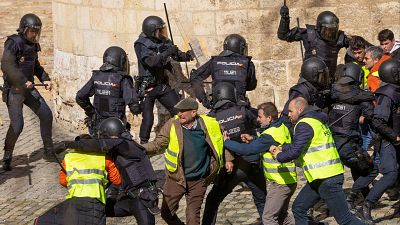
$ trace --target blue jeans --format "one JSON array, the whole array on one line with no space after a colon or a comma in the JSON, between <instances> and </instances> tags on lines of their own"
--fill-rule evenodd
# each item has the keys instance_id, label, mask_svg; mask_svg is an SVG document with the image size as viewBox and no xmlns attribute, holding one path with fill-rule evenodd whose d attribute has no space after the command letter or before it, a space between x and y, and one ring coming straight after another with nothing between
<instances>
[{"instance_id":1,"label":"blue jeans","mask_svg":"<svg viewBox=\"0 0 400 225\"><path fill-rule=\"evenodd\" d=\"M362 146L361 146L363 150L367 151L370 144L372 140L371 128L370 127L367 122L359 125L361 133L362 141Z\"/></svg>"},{"instance_id":2,"label":"blue jeans","mask_svg":"<svg viewBox=\"0 0 400 225\"><path fill-rule=\"evenodd\" d=\"M349 210L348 205L347 207L346 197L342 187L344 179L343 173L332 177L320 180L316 180L310 183L307 183L304 187L299 193L294 202L292 207L292 211L294 216L296 225L308 225L307 210L311 208L321 199L323 199L327 205L331 214L333 215L338 224L361 225L365 225L361 221L354 216Z\"/></svg>"}]
</instances>

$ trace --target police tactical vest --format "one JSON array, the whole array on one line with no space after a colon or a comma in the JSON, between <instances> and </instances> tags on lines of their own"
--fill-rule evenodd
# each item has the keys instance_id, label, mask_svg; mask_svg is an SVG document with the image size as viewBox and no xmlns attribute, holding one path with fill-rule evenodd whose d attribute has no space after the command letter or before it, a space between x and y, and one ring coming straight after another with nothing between
<instances>
[{"instance_id":1,"label":"police tactical vest","mask_svg":"<svg viewBox=\"0 0 400 225\"><path fill-rule=\"evenodd\" d=\"M307 32L307 41L303 42L305 49L305 60L313 56L317 56L321 58L325 62L329 69L329 73L332 80L333 81L336 69L337 63L338 54L340 50L344 45L345 36L343 31L339 31L337 42L335 44L331 44L325 41L318 36L317 31L315 26L306 24Z\"/></svg>"},{"instance_id":2,"label":"police tactical vest","mask_svg":"<svg viewBox=\"0 0 400 225\"><path fill-rule=\"evenodd\" d=\"M34 72L36 60L38 59L38 53L36 52L40 51L40 45L38 44L32 44L30 45L26 43L20 35L15 34L10 36L7 38L13 40L18 50L17 53L17 64L21 70L22 72L29 81L34 82Z\"/></svg>"},{"instance_id":3,"label":"police tactical vest","mask_svg":"<svg viewBox=\"0 0 400 225\"><path fill-rule=\"evenodd\" d=\"M100 153L92 154L75 152L71 152L66 154L64 159L66 167L65 167L67 175L67 184L68 192L67 199L74 197L88 197L97 199L104 204L106 203L106 199L104 189L108 182L107 177L107 172L105 168L105 155Z\"/></svg>"},{"instance_id":4,"label":"police tactical vest","mask_svg":"<svg viewBox=\"0 0 400 225\"><path fill-rule=\"evenodd\" d=\"M159 65L154 67L150 67L148 66L143 62L142 62L139 54L143 54L139 52L138 57L138 68L139 76L148 77L153 77L156 79L147 79L152 82L147 85L150 86L154 86L161 83L168 84L168 76L164 74L164 66L166 65ZM157 55L165 51L172 44L170 43L164 43L162 42L158 43L154 42L150 39L144 35L140 34L139 38L134 44L134 45L138 44L142 44L143 45L148 49L152 51Z\"/></svg>"},{"instance_id":5,"label":"police tactical vest","mask_svg":"<svg viewBox=\"0 0 400 225\"><path fill-rule=\"evenodd\" d=\"M126 106L122 95L122 89L121 85L123 78L125 80L124 73L120 72L106 72L95 70L93 72L94 91L95 91L93 104L97 112L103 117L115 117L120 118L125 114L125 110Z\"/></svg>"},{"instance_id":6,"label":"police tactical vest","mask_svg":"<svg viewBox=\"0 0 400 225\"><path fill-rule=\"evenodd\" d=\"M202 120L204 121L206 128L205 130L210 138L213 146L215 150L214 154L218 163L219 167L218 172L223 166L223 148L224 142L222 134L220 130L219 124L215 118L210 117L202 115L199 115ZM180 157L181 151L181 147L179 143L174 124L172 124L171 127L168 147L165 151L164 156L166 169L171 172L176 172L178 165L182 166L180 161L178 162ZM177 119L177 116L173 117Z\"/></svg>"},{"instance_id":7,"label":"police tactical vest","mask_svg":"<svg viewBox=\"0 0 400 225\"><path fill-rule=\"evenodd\" d=\"M120 149L118 154L117 154L115 162L121 175L123 183L122 184L124 190L138 187L149 184L147 182L152 182L157 180L157 178L150 161L146 154L145 150L140 148L130 141L127 141L129 147L125 149ZM123 152L120 151L123 150Z\"/></svg>"},{"instance_id":8,"label":"police tactical vest","mask_svg":"<svg viewBox=\"0 0 400 225\"><path fill-rule=\"evenodd\" d=\"M340 134L350 136L359 135L358 128L358 121L361 114L361 109L359 105L353 105L345 103L334 103L330 112L329 113L329 123L335 123L330 126L330 130L331 130L333 134Z\"/></svg>"},{"instance_id":9,"label":"police tactical vest","mask_svg":"<svg viewBox=\"0 0 400 225\"><path fill-rule=\"evenodd\" d=\"M216 119L221 126L227 132L230 139L236 141L241 142L240 134L244 133L248 130L249 126L246 116L246 112L244 107L237 106L233 106L224 110L218 111L216 114Z\"/></svg>"},{"instance_id":10,"label":"police tactical vest","mask_svg":"<svg viewBox=\"0 0 400 225\"><path fill-rule=\"evenodd\" d=\"M248 72L250 60L252 58L245 56L233 56L231 55L227 57L220 56L216 56L212 57L212 72L213 86L214 86L221 82L230 82L235 86L239 96L245 96L246 89L247 83Z\"/></svg>"},{"instance_id":11,"label":"police tactical vest","mask_svg":"<svg viewBox=\"0 0 400 225\"><path fill-rule=\"evenodd\" d=\"M263 160L264 174L267 180L281 184L291 184L297 182L297 177L296 168L294 162L288 163L281 163L274 159L267 148L264 153L262 153ZM270 135L276 142L280 145L291 143L291 139L289 130L283 123L278 127L271 127L262 132L261 135L266 134Z\"/></svg>"},{"instance_id":12,"label":"police tactical vest","mask_svg":"<svg viewBox=\"0 0 400 225\"><path fill-rule=\"evenodd\" d=\"M294 135L296 132L296 128L298 124L303 122L309 125L313 130L313 138L309 144L298 159L303 169L305 177L309 183L317 179L323 179L335 176L336 175L344 173L344 169L342 164L332 136L331 132L327 126L316 119L312 118L302 118L296 123L294 130Z\"/></svg>"},{"instance_id":13,"label":"police tactical vest","mask_svg":"<svg viewBox=\"0 0 400 225\"><path fill-rule=\"evenodd\" d=\"M388 122L388 126L392 128L397 135L400 135L400 86L399 86L392 84L385 84L376 90L375 94L379 99L379 95L384 95L389 98L393 101L393 106L391 110L392 114ZM379 100L378 103L379 105Z\"/></svg>"}]
</instances>

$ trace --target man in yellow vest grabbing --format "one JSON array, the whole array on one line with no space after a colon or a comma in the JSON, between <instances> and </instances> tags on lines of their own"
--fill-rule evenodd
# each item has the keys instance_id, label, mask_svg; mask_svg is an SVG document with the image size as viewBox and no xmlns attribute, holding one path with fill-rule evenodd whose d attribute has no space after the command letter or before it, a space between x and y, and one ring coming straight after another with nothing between
<instances>
[{"instance_id":1,"label":"man in yellow vest grabbing","mask_svg":"<svg viewBox=\"0 0 400 225\"><path fill-rule=\"evenodd\" d=\"M228 136L224 134L224 139L226 139L224 143L226 148L240 155L247 155L260 153L262 157L263 168L265 177L269 181L266 201L262 217L263 224L274 225L294 225L294 221L292 216L288 214L289 202L296 189L297 183L297 177L295 165L293 162L285 163L280 163L273 159L269 150L272 145L279 145L286 144L291 142L291 138L289 130L283 122L278 119L278 111L275 105L271 102L261 103L258 107L258 113L257 120L261 127L260 136L256 138L247 134L242 134L241 137L244 142L252 141L248 144L242 143L227 139Z\"/></svg>"},{"instance_id":2,"label":"man in yellow vest grabbing","mask_svg":"<svg viewBox=\"0 0 400 225\"><path fill-rule=\"evenodd\" d=\"M271 147L270 151L275 159L282 163L286 163L296 159L303 169L307 182L296 198L293 204L292 209L296 225L308 225L307 210L313 207L320 199L324 200L328 207L330 212L334 217L338 224L356 225L365 224L355 217L350 211L346 202L346 197L342 187L344 179L344 169L342 164L331 133L326 123L327 119L327 115L321 112L319 108L308 105L307 101L302 97L298 97L289 102L289 117L292 123L296 123L294 128L292 142L281 147Z\"/></svg>"},{"instance_id":3,"label":"man in yellow vest grabbing","mask_svg":"<svg viewBox=\"0 0 400 225\"><path fill-rule=\"evenodd\" d=\"M198 104L194 98L186 98L177 103L174 108L179 112L175 117L167 121L154 141L143 145L149 152L164 150L166 173L166 179L163 190L164 194L161 211L162 218L170 225L196 225L200 224L200 211L207 187L215 178L223 164L223 138L219 124L215 118L197 114ZM184 223L177 217L176 212L178 210L179 202L184 194L186 197L186 223Z\"/></svg>"}]
</instances>

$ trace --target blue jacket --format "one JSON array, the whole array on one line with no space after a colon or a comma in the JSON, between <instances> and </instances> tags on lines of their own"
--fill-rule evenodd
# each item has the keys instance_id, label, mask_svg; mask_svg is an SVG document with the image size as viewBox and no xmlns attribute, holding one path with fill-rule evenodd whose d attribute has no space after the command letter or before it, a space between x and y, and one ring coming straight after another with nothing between
<instances>
[{"instance_id":1,"label":"blue jacket","mask_svg":"<svg viewBox=\"0 0 400 225\"><path fill-rule=\"evenodd\" d=\"M284 163L289 162L293 160L298 158L309 144L313 138L314 134L312 127L306 123L301 122L296 125L294 132L294 135L293 135L291 144L284 144L282 147L282 152L277 155L277 161ZM310 106L304 110L299 116L299 120L306 117L309 118L313 118L318 120L325 124L327 123L328 119L327 115L320 111L322 110L315 106Z\"/></svg>"},{"instance_id":2,"label":"blue jacket","mask_svg":"<svg viewBox=\"0 0 400 225\"><path fill-rule=\"evenodd\" d=\"M257 138L250 143L249 144L236 142L236 141L229 140L229 139L224 142L225 147L230 150L238 154L239 155L247 155L258 154L263 152L268 151L271 145L278 145L276 141L273 138L273 137L268 134L262 134ZM267 129L273 127L278 127L282 124L282 120L277 120L273 122L265 129Z\"/></svg>"}]
</instances>

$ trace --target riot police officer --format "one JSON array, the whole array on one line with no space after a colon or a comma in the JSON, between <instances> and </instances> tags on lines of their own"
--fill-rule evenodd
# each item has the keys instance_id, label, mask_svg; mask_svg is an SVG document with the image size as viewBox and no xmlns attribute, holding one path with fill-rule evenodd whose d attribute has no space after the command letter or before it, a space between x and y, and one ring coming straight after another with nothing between
<instances>
[{"instance_id":1,"label":"riot police officer","mask_svg":"<svg viewBox=\"0 0 400 225\"><path fill-rule=\"evenodd\" d=\"M321 59L317 57L312 57L305 60L302 65L301 68L300 78L297 84L290 88L289 93L289 99L285 105L282 113L282 117L284 124L291 128L291 124L288 118L288 108L289 102L295 98L300 96L306 99L309 104L318 106L320 108L324 108L329 105L329 70L325 63Z\"/></svg>"},{"instance_id":2,"label":"riot police officer","mask_svg":"<svg viewBox=\"0 0 400 225\"><path fill-rule=\"evenodd\" d=\"M153 111L155 100L158 100L169 111L171 115L175 114L174 106L179 100L179 96L175 90L171 88L168 82L168 77L164 70L171 70L171 60L173 59L179 61L189 61L193 59L189 51L185 53L181 51L168 39L168 35L165 23L159 16L149 16L143 21L142 28L142 32L139 36L138 40L135 41L134 46L138 61L138 65L139 75L136 81L136 85L139 92L139 96L141 103L142 115L143 117L139 135L141 143L147 143L149 139L154 120L154 116Z\"/></svg>"},{"instance_id":3,"label":"riot police officer","mask_svg":"<svg viewBox=\"0 0 400 225\"><path fill-rule=\"evenodd\" d=\"M146 154L146 150L140 145L134 141L128 133L123 122L119 118L112 117L103 120L99 126L96 139L77 139L76 141L64 143L64 146L60 146L59 151L68 148L76 149L83 152L105 151L112 157L122 177L122 184L117 198L107 198L106 207L106 215L109 217L115 217L134 216L140 225L155 225L155 220L154 215L160 213L158 206L158 190L155 185L157 178L150 161Z\"/></svg>"},{"instance_id":4,"label":"riot police officer","mask_svg":"<svg viewBox=\"0 0 400 225\"><path fill-rule=\"evenodd\" d=\"M89 133L92 135L96 133L97 126L105 119L111 117L116 117L122 120L126 123L125 110L127 105L129 106L130 110L133 114L139 114L140 110L136 92L133 86L133 80L131 76L129 76L129 61L126 53L122 48L115 46L107 48L103 55L103 64L99 70L93 70L91 79L77 92L76 99L77 104L84 110L88 120ZM94 96L94 101L92 105L89 98Z\"/></svg>"},{"instance_id":5,"label":"riot police officer","mask_svg":"<svg viewBox=\"0 0 400 225\"><path fill-rule=\"evenodd\" d=\"M48 160L52 155L53 142L52 139L52 122L53 118L52 113L49 107L34 85L34 74L43 83L45 84L47 89L51 89L51 80L48 74L40 64L38 58L38 53L41 49L39 43L42 25L40 18L37 15L29 13L22 17L16 34L9 36L4 44L4 50L1 62L1 68L3 72L4 85L2 97L7 106L10 119L10 125L6 135L4 148L3 167L4 170L11 170L11 166L12 154L17 140L24 126L23 115L23 104L29 107L40 119L40 129L44 147L44 155Z\"/></svg>"},{"instance_id":6,"label":"riot police officer","mask_svg":"<svg viewBox=\"0 0 400 225\"><path fill-rule=\"evenodd\" d=\"M203 87L203 80L207 79L212 74L212 87L214 88L219 82L229 82L233 84L237 90L239 102L245 100L248 104L248 100L246 97L246 91L251 91L255 89L257 85L257 81L255 73L255 68L250 56L247 56L247 51L248 47L245 39L241 35L235 34L230 34L225 39L223 45L223 51L217 56L213 56L211 59L196 70L192 70L190 77L191 84L194 89L196 97L206 108L211 109L212 107L212 101L207 97Z\"/></svg>"},{"instance_id":7,"label":"riot police officer","mask_svg":"<svg viewBox=\"0 0 400 225\"><path fill-rule=\"evenodd\" d=\"M331 98L334 103L329 114L330 129L340 156L342 163L350 168L354 181L361 175L367 175L372 165L372 160L366 151L362 150L360 145L361 139L361 135L359 129L359 119L362 115L365 123L372 117L373 109L372 101L375 99L371 92L362 90L359 85L363 82L364 73L359 65L352 63L346 63L343 68L343 75L332 85Z\"/></svg>"},{"instance_id":8,"label":"riot police officer","mask_svg":"<svg viewBox=\"0 0 400 225\"><path fill-rule=\"evenodd\" d=\"M329 11L325 11L320 13L317 18L316 25L312 25L306 24L306 28L294 27L296 28L289 29L290 22L289 9L286 5L281 7L280 12L281 18L277 34L279 39L289 42L298 41L302 41L305 49L305 54L304 59L307 59L313 56L319 56L325 62L329 69L330 81L333 82L336 70L338 54L340 49L344 47L348 48L348 43L349 37L345 35L343 31L339 30L339 19L335 14Z\"/></svg>"},{"instance_id":9,"label":"riot police officer","mask_svg":"<svg viewBox=\"0 0 400 225\"><path fill-rule=\"evenodd\" d=\"M371 124L373 129L380 135L380 140L377 145L376 148L380 155L380 162L379 173L384 174L374 185L365 199L362 209L363 216L365 220L372 224L371 210L381 197L384 191L392 187L395 183L398 177L400 141L400 61L394 60L387 60L380 65L379 72L380 78L383 82L380 88L379 87L375 93L377 100L377 104L375 107ZM374 177L360 177L356 182L364 183L365 186L372 182Z\"/></svg>"},{"instance_id":10,"label":"riot police officer","mask_svg":"<svg viewBox=\"0 0 400 225\"><path fill-rule=\"evenodd\" d=\"M202 224L204 225L211 224L215 224L219 205L223 201L225 197L233 191L233 188L241 182L245 182L252 192L255 204L261 219L266 199L266 184L262 169L259 164L260 160L259 153L248 156L235 156L235 159L232 161L234 168L231 173L221 172L210 192L207 197L205 207ZM213 108L209 115L216 118L223 130L226 131L229 138L242 143L241 134L245 134L256 135L255 128L257 123L256 116L244 105L237 104L237 96L235 86L227 82L219 82L213 89L213 99L214 103Z\"/></svg>"}]
</instances>

